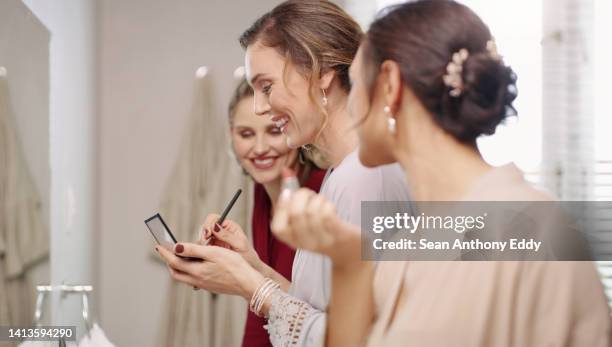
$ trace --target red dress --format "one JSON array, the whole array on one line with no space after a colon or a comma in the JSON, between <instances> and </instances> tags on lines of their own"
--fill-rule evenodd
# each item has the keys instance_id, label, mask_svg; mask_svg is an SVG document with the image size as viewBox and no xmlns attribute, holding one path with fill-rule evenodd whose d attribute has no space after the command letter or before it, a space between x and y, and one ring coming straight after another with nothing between
<instances>
[{"instance_id":1,"label":"red dress","mask_svg":"<svg viewBox=\"0 0 612 347\"><path fill-rule=\"evenodd\" d=\"M292 267L295 251L280 241L275 238L270 229L270 222L271 202L264 188L261 184L256 184L254 190L254 207L252 221L253 240L254 248L258 254L261 260L286 278L291 280ZM242 345L244 347L266 347L271 345L267 331L263 327L266 323L265 319L257 316L249 311L247 317ZM303 186L317 192L319 191L323 179L326 171L313 168L309 178Z\"/></svg>"}]
</instances>

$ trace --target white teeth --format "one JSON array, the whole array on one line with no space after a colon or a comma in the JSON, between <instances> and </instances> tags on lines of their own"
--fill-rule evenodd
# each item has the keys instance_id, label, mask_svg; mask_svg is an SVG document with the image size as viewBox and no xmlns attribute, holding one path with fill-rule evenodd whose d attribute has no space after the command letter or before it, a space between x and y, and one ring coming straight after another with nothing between
<instances>
[{"instance_id":1,"label":"white teeth","mask_svg":"<svg viewBox=\"0 0 612 347\"><path fill-rule=\"evenodd\" d=\"M288 123L288 119L287 118L283 118L276 121L275 120L275 125L277 128L281 128Z\"/></svg>"},{"instance_id":2,"label":"white teeth","mask_svg":"<svg viewBox=\"0 0 612 347\"><path fill-rule=\"evenodd\" d=\"M254 160L255 164L260 165L268 165L272 163L274 159L273 158L269 158L267 159L256 159Z\"/></svg>"}]
</instances>

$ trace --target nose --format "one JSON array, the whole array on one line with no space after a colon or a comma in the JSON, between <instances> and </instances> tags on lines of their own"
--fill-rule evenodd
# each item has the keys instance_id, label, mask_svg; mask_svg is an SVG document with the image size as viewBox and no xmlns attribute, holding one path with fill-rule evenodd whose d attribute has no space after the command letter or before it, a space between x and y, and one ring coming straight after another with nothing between
<instances>
[{"instance_id":1,"label":"nose","mask_svg":"<svg viewBox=\"0 0 612 347\"><path fill-rule=\"evenodd\" d=\"M254 111L256 115L261 116L268 115L271 109L268 98L267 96L260 92L256 92L254 96Z\"/></svg>"},{"instance_id":2,"label":"nose","mask_svg":"<svg viewBox=\"0 0 612 347\"><path fill-rule=\"evenodd\" d=\"M258 156L262 155L268 152L269 150L269 145L265 138L265 136L261 135L256 136L256 141L255 146L253 150L255 155Z\"/></svg>"}]
</instances>

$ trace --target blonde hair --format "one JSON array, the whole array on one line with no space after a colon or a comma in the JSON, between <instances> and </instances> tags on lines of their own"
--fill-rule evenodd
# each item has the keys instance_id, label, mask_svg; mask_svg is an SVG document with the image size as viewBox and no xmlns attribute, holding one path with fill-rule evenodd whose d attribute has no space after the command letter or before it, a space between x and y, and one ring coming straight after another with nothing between
<instances>
[{"instance_id":1,"label":"blonde hair","mask_svg":"<svg viewBox=\"0 0 612 347\"><path fill-rule=\"evenodd\" d=\"M254 92L250 85L249 85L245 79L242 79L234 91L230 100L228 107L228 119L230 128L233 127L236 110L239 103L243 100L254 96Z\"/></svg>"}]
</instances>

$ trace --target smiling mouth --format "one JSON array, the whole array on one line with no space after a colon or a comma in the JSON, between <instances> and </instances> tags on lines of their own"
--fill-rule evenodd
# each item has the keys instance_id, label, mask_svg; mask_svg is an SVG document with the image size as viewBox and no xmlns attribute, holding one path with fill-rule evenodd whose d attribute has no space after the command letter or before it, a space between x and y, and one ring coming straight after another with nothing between
<instances>
[{"instance_id":1,"label":"smiling mouth","mask_svg":"<svg viewBox=\"0 0 612 347\"><path fill-rule=\"evenodd\" d=\"M285 116L274 116L270 118L274 123L277 128L278 128L284 133L286 129L289 122L289 117Z\"/></svg>"},{"instance_id":2,"label":"smiling mouth","mask_svg":"<svg viewBox=\"0 0 612 347\"><path fill-rule=\"evenodd\" d=\"M270 168L274 166L278 157L264 157L260 158L255 158L251 159L251 161L256 169L263 170L269 169Z\"/></svg>"}]
</instances>

